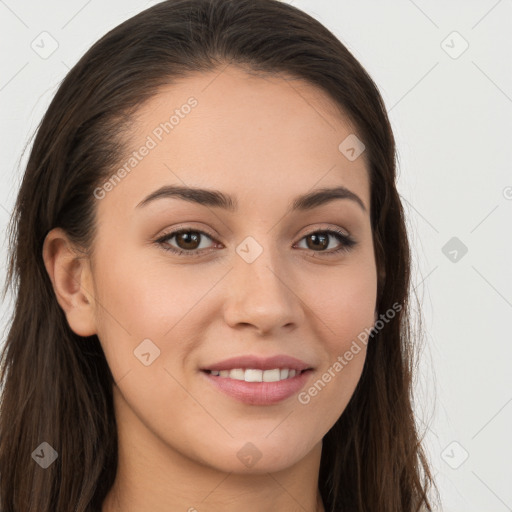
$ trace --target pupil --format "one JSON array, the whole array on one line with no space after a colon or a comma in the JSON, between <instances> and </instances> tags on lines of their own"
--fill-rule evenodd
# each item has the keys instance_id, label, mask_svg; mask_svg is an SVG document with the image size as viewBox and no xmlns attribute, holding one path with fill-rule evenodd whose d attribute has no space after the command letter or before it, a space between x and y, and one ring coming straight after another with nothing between
<instances>
[{"instance_id":1,"label":"pupil","mask_svg":"<svg viewBox=\"0 0 512 512\"><path fill-rule=\"evenodd\" d=\"M177 237L183 239L185 239L185 248L190 249L194 249L197 247L191 247L186 244L188 244L192 243L192 245L197 244L199 237L197 234L193 234L189 232L185 232L187 233L182 233Z\"/></svg>"},{"instance_id":2,"label":"pupil","mask_svg":"<svg viewBox=\"0 0 512 512\"><path fill-rule=\"evenodd\" d=\"M318 235L314 234L309 237L314 241L313 248L319 248L317 247L324 248L328 245L328 237L324 235ZM320 239L324 242L322 243L318 243Z\"/></svg>"}]
</instances>

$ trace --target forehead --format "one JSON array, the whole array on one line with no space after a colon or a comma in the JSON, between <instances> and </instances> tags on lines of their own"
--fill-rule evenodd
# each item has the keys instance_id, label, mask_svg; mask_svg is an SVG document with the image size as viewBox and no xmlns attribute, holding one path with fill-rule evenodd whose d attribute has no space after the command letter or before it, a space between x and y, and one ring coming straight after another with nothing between
<instances>
[{"instance_id":1,"label":"forehead","mask_svg":"<svg viewBox=\"0 0 512 512\"><path fill-rule=\"evenodd\" d=\"M163 88L138 110L130 132L126 151L118 165L129 171L107 196L105 204L113 199L132 210L148 193L165 184L212 187L239 197L241 203L265 196L267 200L294 197L313 188L343 185L358 194L369 210L369 185L365 154L351 162L339 149L340 143L356 132L355 128L337 105L320 89L304 81L284 75L277 76L249 74L240 68L230 66L211 72L193 74Z\"/></svg>"}]
</instances>

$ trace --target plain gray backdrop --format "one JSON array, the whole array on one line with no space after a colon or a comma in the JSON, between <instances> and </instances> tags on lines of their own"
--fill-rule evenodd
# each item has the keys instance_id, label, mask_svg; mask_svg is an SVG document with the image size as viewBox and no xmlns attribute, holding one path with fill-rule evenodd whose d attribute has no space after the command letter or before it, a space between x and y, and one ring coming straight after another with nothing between
<instances>
[{"instance_id":1,"label":"plain gray backdrop","mask_svg":"<svg viewBox=\"0 0 512 512\"><path fill-rule=\"evenodd\" d=\"M420 301L425 335L420 371L417 377L415 406L420 430L425 432L425 443L446 512L512 512L512 339L510 323L512 316L512 141L512 4L510 0L454 1L398 0L394 2L319 0L294 0L289 2L313 16L333 31L370 73L383 95L397 140L399 163L399 191L406 209L414 261L413 289ZM98 38L127 18L158 2L139 0L49 0L42 2L23 0L0 0L1 72L0 76L1 134L1 173L0 222L4 232L14 203L27 155L20 157L64 75ZM3 339L13 303L2 304ZM5 278L6 248L5 237L1 255L1 277Z\"/></svg>"}]
</instances>

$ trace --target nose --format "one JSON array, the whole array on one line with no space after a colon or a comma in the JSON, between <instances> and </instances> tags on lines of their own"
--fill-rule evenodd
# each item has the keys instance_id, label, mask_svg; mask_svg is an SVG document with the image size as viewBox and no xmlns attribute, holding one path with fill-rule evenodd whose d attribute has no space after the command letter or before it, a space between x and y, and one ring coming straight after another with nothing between
<instances>
[{"instance_id":1,"label":"nose","mask_svg":"<svg viewBox=\"0 0 512 512\"><path fill-rule=\"evenodd\" d=\"M224 315L226 323L232 327L239 329L241 325L253 327L260 335L271 333L277 334L283 329L291 330L299 325L304 317L303 304L297 293L293 271L276 251L266 248L253 260L245 258L243 252L235 253L233 259L234 267L230 273L227 296L224 306Z\"/></svg>"}]
</instances>

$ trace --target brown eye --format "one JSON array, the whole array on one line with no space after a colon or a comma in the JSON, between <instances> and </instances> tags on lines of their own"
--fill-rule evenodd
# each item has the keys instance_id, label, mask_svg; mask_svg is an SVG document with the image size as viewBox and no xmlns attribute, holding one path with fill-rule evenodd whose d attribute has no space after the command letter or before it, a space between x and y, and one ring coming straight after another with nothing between
<instances>
[{"instance_id":1,"label":"brown eye","mask_svg":"<svg viewBox=\"0 0 512 512\"><path fill-rule=\"evenodd\" d=\"M200 241L201 234L200 236L195 232L182 232L174 236L176 237L176 242L179 248L189 250L194 250L198 248Z\"/></svg>"},{"instance_id":2,"label":"brown eye","mask_svg":"<svg viewBox=\"0 0 512 512\"><path fill-rule=\"evenodd\" d=\"M208 234L200 230L182 229L170 233L160 238L157 242L162 245L164 249L178 254L195 255L201 253L204 249L208 249L208 247L201 247L203 239L213 239ZM173 239L175 239L174 243L169 242Z\"/></svg>"},{"instance_id":3,"label":"brown eye","mask_svg":"<svg viewBox=\"0 0 512 512\"><path fill-rule=\"evenodd\" d=\"M313 250L318 249L322 249L322 250L327 248L329 244L329 235L324 234L319 232L320 234L315 233L307 236L306 239L312 243L307 243L308 248Z\"/></svg>"},{"instance_id":4,"label":"brown eye","mask_svg":"<svg viewBox=\"0 0 512 512\"><path fill-rule=\"evenodd\" d=\"M334 230L325 230L323 231L317 231L305 236L302 240L306 240L306 248L314 252L320 253L324 252L328 255L339 253L341 251L349 251L357 242L350 236L340 231ZM330 241L330 237L336 239L340 242L339 247L332 250L327 250Z\"/></svg>"}]
</instances>

